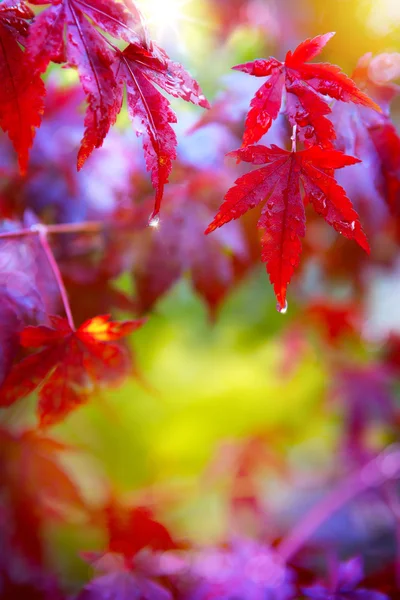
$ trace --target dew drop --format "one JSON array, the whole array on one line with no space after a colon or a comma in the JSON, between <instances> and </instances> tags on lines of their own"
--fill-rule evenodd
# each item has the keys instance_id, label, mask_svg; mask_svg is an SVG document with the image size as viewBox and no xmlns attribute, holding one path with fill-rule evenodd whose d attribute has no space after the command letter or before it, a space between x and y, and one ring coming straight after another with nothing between
<instances>
[{"instance_id":1,"label":"dew drop","mask_svg":"<svg viewBox=\"0 0 400 600\"><path fill-rule=\"evenodd\" d=\"M271 118L267 112L266 111L262 111L257 117L257 122L262 128L267 129L269 126L271 122Z\"/></svg>"},{"instance_id":2,"label":"dew drop","mask_svg":"<svg viewBox=\"0 0 400 600\"><path fill-rule=\"evenodd\" d=\"M258 99L262 99L264 95L262 90L261 89L256 92L256 96Z\"/></svg>"},{"instance_id":3,"label":"dew drop","mask_svg":"<svg viewBox=\"0 0 400 600\"><path fill-rule=\"evenodd\" d=\"M309 113L305 111L298 111L295 116L296 123L301 127L305 127L307 126L309 122L308 117L309 117Z\"/></svg>"},{"instance_id":4,"label":"dew drop","mask_svg":"<svg viewBox=\"0 0 400 600\"><path fill-rule=\"evenodd\" d=\"M286 314L288 308L288 304L286 300L284 306L281 305L280 302L277 302L276 307L277 311L281 314Z\"/></svg>"},{"instance_id":5,"label":"dew drop","mask_svg":"<svg viewBox=\"0 0 400 600\"><path fill-rule=\"evenodd\" d=\"M310 126L306 128L304 132L304 136L306 139L310 139L314 134L314 127Z\"/></svg>"},{"instance_id":6,"label":"dew drop","mask_svg":"<svg viewBox=\"0 0 400 600\"><path fill-rule=\"evenodd\" d=\"M158 229L160 224L160 219L158 216L154 216L156 217L151 218L149 222L149 226L155 229Z\"/></svg>"},{"instance_id":7,"label":"dew drop","mask_svg":"<svg viewBox=\"0 0 400 600\"><path fill-rule=\"evenodd\" d=\"M261 76L266 75L265 70L266 65L266 61L261 59L258 59L254 61L253 66L253 74L256 76Z\"/></svg>"},{"instance_id":8,"label":"dew drop","mask_svg":"<svg viewBox=\"0 0 400 600\"><path fill-rule=\"evenodd\" d=\"M350 225L352 231L354 231L356 224L355 220L354 222L353 220Z\"/></svg>"}]
</instances>

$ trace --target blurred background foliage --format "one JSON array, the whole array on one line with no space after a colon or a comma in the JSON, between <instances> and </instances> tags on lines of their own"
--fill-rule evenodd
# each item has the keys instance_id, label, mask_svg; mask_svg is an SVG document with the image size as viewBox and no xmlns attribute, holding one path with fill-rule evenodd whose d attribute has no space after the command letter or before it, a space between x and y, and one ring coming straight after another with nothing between
<instances>
[{"instance_id":1,"label":"blurred background foliage","mask_svg":"<svg viewBox=\"0 0 400 600\"><path fill-rule=\"evenodd\" d=\"M379 328L400 332L397 274L395 260L389 269L379 265L369 271L363 301L366 312L364 338L345 340L333 350L320 342L318 331L310 327L297 333L310 297L322 287L312 265L296 275L290 292L288 314L278 314L265 270L260 264L247 274L224 301L213 322L185 275L155 306L146 325L132 339L139 376L128 380L121 388L106 391L51 431L75 449L63 459L93 506L101 506L110 491L132 503L149 505L180 539L209 543L223 540L232 529L230 508L232 468L238 448L248 440L261 438L270 455L257 476L263 505L269 517L265 526L273 531L278 512L293 521L291 510L305 488L321 489L335 472L335 460L342 437L343 403L330 401L336 375L332 364L368 363L380 351ZM232 65L272 54L281 59L303 39L332 30L337 34L324 51L322 59L337 64L350 74L362 54L399 51L400 3L396 0L216 0L142 0L140 4L147 17L155 39L197 78L211 102L225 86L243 92L247 105L253 93L243 88L244 75L229 72ZM77 516L76 523L48 525L48 536L60 549L49 554L66 581L84 579L87 568L79 559L78 551L101 546L101 531L82 524ZM214 154L215 148L202 146L201 134L188 135L187 130L200 116L201 110L175 102L179 118L179 136L182 146L190 148L195 161ZM339 281L335 277L324 290L338 299L349 297L349 273ZM374 425L370 433L372 446L391 440ZM117 281L120 290L131 293L133 283L125 275ZM21 406L4 416L7 422L21 420ZM71 80L71 70L52 69L68 85ZM356 251L347 241L342 260ZM123 117L119 123L121 130L128 126ZM163 236L162 217L158 235ZM248 522L238 527L252 529ZM116 316L127 317L122 310Z\"/></svg>"}]
</instances>

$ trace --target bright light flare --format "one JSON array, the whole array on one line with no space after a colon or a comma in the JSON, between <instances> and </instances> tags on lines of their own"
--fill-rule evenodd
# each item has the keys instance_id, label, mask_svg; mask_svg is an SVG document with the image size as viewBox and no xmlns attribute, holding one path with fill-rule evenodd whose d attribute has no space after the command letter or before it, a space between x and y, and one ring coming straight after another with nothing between
<instances>
[{"instance_id":1,"label":"bright light flare","mask_svg":"<svg viewBox=\"0 0 400 600\"><path fill-rule=\"evenodd\" d=\"M149 26L154 28L158 41L162 41L171 36L179 38L180 34L180 30L183 22L193 22L192 18L186 14L185 9L188 4L193 0L141 0L140 4Z\"/></svg>"},{"instance_id":2,"label":"bright light flare","mask_svg":"<svg viewBox=\"0 0 400 600\"><path fill-rule=\"evenodd\" d=\"M400 0L370 0L370 9L367 22L370 30L379 35L386 35L393 31L396 27L400 26Z\"/></svg>"}]
</instances>

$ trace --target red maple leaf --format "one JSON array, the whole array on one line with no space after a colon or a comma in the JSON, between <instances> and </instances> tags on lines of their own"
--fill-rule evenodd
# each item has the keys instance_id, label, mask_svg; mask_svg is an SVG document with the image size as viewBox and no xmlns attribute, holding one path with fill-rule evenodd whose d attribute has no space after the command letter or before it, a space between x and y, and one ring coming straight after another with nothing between
<instances>
[{"instance_id":1,"label":"red maple leaf","mask_svg":"<svg viewBox=\"0 0 400 600\"><path fill-rule=\"evenodd\" d=\"M360 224L358 216L344 190L338 185L333 176L335 169L354 164L360 161L337 150L330 150L315 146L299 152L282 150L276 146L267 147L259 145L240 149L230 153L238 159L258 165L266 163L262 168L251 172L239 178L225 196L225 200L213 221L205 232L209 233L233 219L237 219L264 200L266 200L257 226L264 231L262 239L262 258L266 265L278 302L278 310L283 310L286 305L286 290L295 269L298 265L301 252L301 239L305 234L305 201L311 203L316 211L320 215L341 234L357 241L362 248L369 252L368 242ZM300 183L305 193L304 201L301 196Z\"/></svg>"},{"instance_id":2,"label":"red maple leaf","mask_svg":"<svg viewBox=\"0 0 400 600\"><path fill-rule=\"evenodd\" d=\"M151 172L152 184L156 191L156 199L152 218L159 212L164 186L167 182L172 166L172 162L176 157L177 137L170 124L177 121L176 115L172 110L166 97L161 94L154 84L170 94L206 108L210 107L196 81L191 78L178 63L173 63L162 50L154 45L152 52L135 44L130 44L119 56L119 62L117 70L120 96L119 101L119 107L122 103L122 94L125 84L127 92L128 111L131 119L136 126L138 135L142 136L147 170Z\"/></svg>"},{"instance_id":3,"label":"red maple leaf","mask_svg":"<svg viewBox=\"0 0 400 600\"><path fill-rule=\"evenodd\" d=\"M86 401L96 385L117 383L131 368L130 356L125 347L112 343L137 329L143 324L143 320L116 322L109 321L109 316L99 316L85 322L76 330L72 330L66 319L59 317L50 317L52 327L41 326L35 327L28 326L21 332L20 343L25 348L43 348L38 352L30 355L15 365L0 389L0 405L7 406L24 397L40 387L38 413L41 425L49 425L61 420L73 410Z\"/></svg>"},{"instance_id":4,"label":"red maple leaf","mask_svg":"<svg viewBox=\"0 0 400 600\"><path fill-rule=\"evenodd\" d=\"M209 105L199 86L179 64L170 60L164 51L148 41L139 12L130 0L119 2L115 0L51 0L51 6L38 15L30 30L27 48L32 63L39 72L43 72L51 61L58 63L66 62L70 66L77 69L88 103L85 121L85 132L78 155L78 169L81 168L94 149L101 146L110 128L114 124L122 106L124 85L126 85L129 115L137 128L137 134L143 136L146 165L151 174L152 182L156 192L155 215L159 210L164 185L167 181L176 153L177 138L170 124L176 122L176 117L167 100L153 84L157 85L169 94L204 107ZM103 32L129 44L122 53L106 38ZM36 5L49 4L41 0L33 0Z\"/></svg>"},{"instance_id":5,"label":"red maple leaf","mask_svg":"<svg viewBox=\"0 0 400 600\"><path fill-rule=\"evenodd\" d=\"M36 129L40 124L44 105L43 100L45 92L44 85L39 75L32 72L21 45L25 43L25 38L28 33L29 20L33 17L33 13L23 0L4 0L0 6L0 126L7 133L17 152L20 170L24 174L27 166L29 150L32 145Z\"/></svg>"},{"instance_id":6,"label":"red maple leaf","mask_svg":"<svg viewBox=\"0 0 400 600\"><path fill-rule=\"evenodd\" d=\"M309 64L308 61L317 56L335 33L328 33L302 42L293 52L289 51L283 63L274 58L260 59L233 67L235 69L257 77L270 77L257 92L251 102L251 108L247 116L243 141L243 146L255 143L269 130L272 121L276 119L281 109L283 95L286 90L286 104L284 111L293 127L297 126L299 140L307 146L318 144L331 148L335 133L331 121L325 117L332 111L322 94L338 100L364 105L380 112L379 107L348 77L337 66L326 63Z\"/></svg>"},{"instance_id":7,"label":"red maple leaf","mask_svg":"<svg viewBox=\"0 0 400 600\"><path fill-rule=\"evenodd\" d=\"M27 43L27 51L34 69L39 73L44 72L50 61L58 63L66 62L69 66L77 69L83 89L87 97L88 107L85 118L85 131L78 157L78 168L82 167L85 161L94 149L101 146L110 128L115 122L118 112L116 93L117 85L113 69L114 52L103 35L94 27L93 22L109 34L129 41L137 41L141 39L141 22L138 15L128 10L124 3L111 1L75 0L51 0L51 5L38 15L31 27ZM33 4L40 5L50 3L42 0L33 0Z\"/></svg>"}]
</instances>

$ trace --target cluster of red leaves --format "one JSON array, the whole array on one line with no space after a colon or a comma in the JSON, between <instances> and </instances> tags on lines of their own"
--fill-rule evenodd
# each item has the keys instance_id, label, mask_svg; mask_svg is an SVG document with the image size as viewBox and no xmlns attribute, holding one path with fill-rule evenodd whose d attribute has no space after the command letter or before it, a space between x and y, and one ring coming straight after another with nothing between
<instances>
[{"instance_id":1,"label":"cluster of red leaves","mask_svg":"<svg viewBox=\"0 0 400 600\"><path fill-rule=\"evenodd\" d=\"M333 34L326 34L302 42L293 53L289 51L283 63L273 58L266 60L260 59L233 68L257 77L269 77L255 94L246 121L242 148L232 153L237 159L267 166L242 176L227 194L218 214L206 230L207 234L228 222L239 217L262 201L266 201L257 226L263 230L262 255L277 297L279 310L286 310L286 290L295 269L298 265L301 251L301 239L305 234L305 204L311 203L316 211L341 234L356 241L368 252L369 247L358 217L345 192L334 179L334 170L360 161L332 148L336 136L333 124L327 117L332 111L327 102L326 96L345 103L349 102L379 111L379 106L364 93L336 66L325 63L312 64L307 62L320 53ZM282 110L284 93L284 112L293 128L292 152L275 147L253 146L269 129ZM297 141L304 145L304 150L296 151Z\"/></svg>"},{"instance_id":2,"label":"cluster of red leaves","mask_svg":"<svg viewBox=\"0 0 400 600\"><path fill-rule=\"evenodd\" d=\"M40 125L45 89L40 77L51 61L77 69L88 104L85 119L85 131L78 154L78 168L81 168L94 149L102 145L110 129L115 123L122 106L124 90L126 86L128 111L138 134L142 136L147 169L151 172L151 179L156 192L154 215L159 211L164 186L168 179L176 153L177 138L170 124L177 121L168 101L158 89L162 89L171 95L207 108L208 103L199 86L179 64L170 60L166 53L150 40L138 8L132 0L72 0L54 1L36 16L23 0L5 0L0 8L0 34L1 38L0 71L3 83L0 99L0 125L9 135L18 153L21 171L26 171L29 149L33 142L34 128ZM110 42L107 35L127 44L123 51ZM39 0L32 0L31 4L38 6L50 4ZM25 47L25 52L21 49L19 43Z\"/></svg>"}]
</instances>

